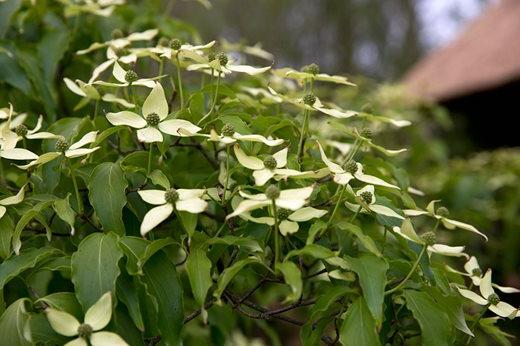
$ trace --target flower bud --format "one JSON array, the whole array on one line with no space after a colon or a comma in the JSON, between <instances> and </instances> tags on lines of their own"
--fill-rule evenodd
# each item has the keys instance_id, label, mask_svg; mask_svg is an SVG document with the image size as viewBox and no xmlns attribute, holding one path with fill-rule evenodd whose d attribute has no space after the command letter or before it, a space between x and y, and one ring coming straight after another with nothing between
<instances>
[{"instance_id":1,"label":"flower bud","mask_svg":"<svg viewBox=\"0 0 520 346\"><path fill-rule=\"evenodd\" d=\"M311 106L316 102L316 96L312 94L308 94L304 96L303 99L304 104Z\"/></svg>"},{"instance_id":2,"label":"flower bud","mask_svg":"<svg viewBox=\"0 0 520 346\"><path fill-rule=\"evenodd\" d=\"M276 159L272 156L268 155L263 161L264 167L271 170L276 168L277 167L277 163Z\"/></svg>"},{"instance_id":3,"label":"flower bud","mask_svg":"<svg viewBox=\"0 0 520 346\"><path fill-rule=\"evenodd\" d=\"M316 75L320 73L320 70L319 65L316 64L316 63L312 63L310 64L305 66L301 68L302 72L303 72L311 74Z\"/></svg>"},{"instance_id":4,"label":"flower bud","mask_svg":"<svg viewBox=\"0 0 520 346\"><path fill-rule=\"evenodd\" d=\"M220 65L225 66L228 62L228 58L225 52L220 52L214 57L219 60Z\"/></svg>"},{"instance_id":5,"label":"flower bud","mask_svg":"<svg viewBox=\"0 0 520 346\"><path fill-rule=\"evenodd\" d=\"M119 39L124 37L124 33L119 29L114 29L111 33L112 40L113 39Z\"/></svg>"},{"instance_id":6,"label":"flower bud","mask_svg":"<svg viewBox=\"0 0 520 346\"><path fill-rule=\"evenodd\" d=\"M292 212L291 210L285 209L279 209L277 212L277 217L279 221L282 221L287 219Z\"/></svg>"},{"instance_id":7,"label":"flower bud","mask_svg":"<svg viewBox=\"0 0 520 346\"><path fill-rule=\"evenodd\" d=\"M500 299L496 293L492 293L487 299L489 303L493 305L497 305L500 301Z\"/></svg>"},{"instance_id":8,"label":"flower bud","mask_svg":"<svg viewBox=\"0 0 520 346\"><path fill-rule=\"evenodd\" d=\"M179 198L179 194L174 188L167 190L165 193L165 200L167 203L174 204Z\"/></svg>"},{"instance_id":9,"label":"flower bud","mask_svg":"<svg viewBox=\"0 0 520 346\"><path fill-rule=\"evenodd\" d=\"M447 217L449 214L449 210L445 207L439 207L438 209L437 207L436 214L439 216L443 217Z\"/></svg>"},{"instance_id":10,"label":"flower bud","mask_svg":"<svg viewBox=\"0 0 520 346\"><path fill-rule=\"evenodd\" d=\"M138 76L136 72L132 70L127 70L125 76L125 81L130 84L138 80Z\"/></svg>"},{"instance_id":11,"label":"flower bud","mask_svg":"<svg viewBox=\"0 0 520 346\"><path fill-rule=\"evenodd\" d=\"M233 136L233 135L235 132L234 126L230 124L226 124L222 127L221 134L224 136L229 137Z\"/></svg>"},{"instance_id":12,"label":"flower bud","mask_svg":"<svg viewBox=\"0 0 520 346\"><path fill-rule=\"evenodd\" d=\"M160 118L157 113L151 113L147 115L145 119L148 125L151 126L156 126L159 124L160 120Z\"/></svg>"},{"instance_id":13,"label":"flower bud","mask_svg":"<svg viewBox=\"0 0 520 346\"><path fill-rule=\"evenodd\" d=\"M425 243L426 245L431 246L435 244L436 242L436 234L433 232L425 232L421 237Z\"/></svg>"},{"instance_id":14,"label":"flower bud","mask_svg":"<svg viewBox=\"0 0 520 346\"><path fill-rule=\"evenodd\" d=\"M61 138L58 138L55 144L56 151L60 152L64 152L69 148L69 144L65 139L64 137L59 137Z\"/></svg>"},{"instance_id":15,"label":"flower bud","mask_svg":"<svg viewBox=\"0 0 520 346\"><path fill-rule=\"evenodd\" d=\"M474 268L472 271L472 276L474 276L481 277L482 275L482 270L479 268Z\"/></svg>"},{"instance_id":16,"label":"flower bud","mask_svg":"<svg viewBox=\"0 0 520 346\"><path fill-rule=\"evenodd\" d=\"M280 190L275 184L268 186L266 190L265 189L265 194L267 198L273 200L277 199L280 195Z\"/></svg>"},{"instance_id":17,"label":"flower bud","mask_svg":"<svg viewBox=\"0 0 520 346\"><path fill-rule=\"evenodd\" d=\"M162 36L164 37L161 37L158 41L157 45L161 47L168 47L170 44L170 40L166 37Z\"/></svg>"},{"instance_id":18,"label":"flower bud","mask_svg":"<svg viewBox=\"0 0 520 346\"><path fill-rule=\"evenodd\" d=\"M367 139L371 139L373 138L373 134L371 130L369 128L366 128L362 129L362 130L360 134L361 136Z\"/></svg>"},{"instance_id":19,"label":"flower bud","mask_svg":"<svg viewBox=\"0 0 520 346\"><path fill-rule=\"evenodd\" d=\"M172 39L169 43L171 49L175 50L179 50L181 48L182 44L182 43L179 39L175 38L176 39Z\"/></svg>"},{"instance_id":20,"label":"flower bud","mask_svg":"<svg viewBox=\"0 0 520 346\"><path fill-rule=\"evenodd\" d=\"M350 160L346 165L346 171L352 174L355 174L357 172L358 168L357 164L354 160Z\"/></svg>"},{"instance_id":21,"label":"flower bud","mask_svg":"<svg viewBox=\"0 0 520 346\"><path fill-rule=\"evenodd\" d=\"M217 55L213 52L209 52L208 55L208 61L212 61L215 60L216 56Z\"/></svg>"},{"instance_id":22,"label":"flower bud","mask_svg":"<svg viewBox=\"0 0 520 346\"><path fill-rule=\"evenodd\" d=\"M23 137L27 136L28 130L26 126L22 124L20 124L15 128L15 132L18 136Z\"/></svg>"},{"instance_id":23,"label":"flower bud","mask_svg":"<svg viewBox=\"0 0 520 346\"><path fill-rule=\"evenodd\" d=\"M361 193L360 196L366 204L371 204L372 202L373 194L369 191L365 191Z\"/></svg>"},{"instance_id":24,"label":"flower bud","mask_svg":"<svg viewBox=\"0 0 520 346\"><path fill-rule=\"evenodd\" d=\"M78 335L80 338L87 339L87 341L93 332L93 328L88 324L80 324L77 330L78 334Z\"/></svg>"}]
</instances>

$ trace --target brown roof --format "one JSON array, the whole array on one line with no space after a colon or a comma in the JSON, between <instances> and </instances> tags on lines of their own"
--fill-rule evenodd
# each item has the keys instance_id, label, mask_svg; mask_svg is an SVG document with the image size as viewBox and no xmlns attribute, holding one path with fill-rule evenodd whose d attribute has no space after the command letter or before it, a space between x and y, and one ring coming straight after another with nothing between
<instances>
[{"instance_id":1,"label":"brown roof","mask_svg":"<svg viewBox=\"0 0 520 346\"><path fill-rule=\"evenodd\" d=\"M433 52L424 58L408 72L404 79L407 89L415 95L428 98L437 101L447 100L496 87L520 79L520 0L504 0L495 5L491 5L482 16L469 25L460 37L447 46Z\"/></svg>"}]
</instances>

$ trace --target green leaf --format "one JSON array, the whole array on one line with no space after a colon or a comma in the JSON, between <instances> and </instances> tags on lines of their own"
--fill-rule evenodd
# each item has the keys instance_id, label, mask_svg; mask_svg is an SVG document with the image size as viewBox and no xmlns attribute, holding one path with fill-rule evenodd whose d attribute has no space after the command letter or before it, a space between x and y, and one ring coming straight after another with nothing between
<instances>
[{"instance_id":1,"label":"green leaf","mask_svg":"<svg viewBox=\"0 0 520 346\"><path fill-rule=\"evenodd\" d=\"M186 212L187 211L177 211L177 215L178 215L183 228L190 237L192 237L195 231L198 219L198 214Z\"/></svg>"},{"instance_id":2,"label":"green leaf","mask_svg":"<svg viewBox=\"0 0 520 346\"><path fill-rule=\"evenodd\" d=\"M59 292L57 293L50 294L37 300L36 302L43 302L54 309L67 312L79 319L82 319L83 315L82 309L74 293L70 292Z\"/></svg>"},{"instance_id":3,"label":"green leaf","mask_svg":"<svg viewBox=\"0 0 520 346\"><path fill-rule=\"evenodd\" d=\"M34 248L22 251L18 256L11 257L0 264L0 290L2 290L9 281L23 272L34 267L42 261L59 254L60 253L57 249L47 247L43 248L35 249Z\"/></svg>"},{"instance_id":4,"label":"green leaf","mask_svg":"<svg viewBox=\"0 0 520 346\"><path fill-rule=\"evenodd\" d=\"M121 168L118 163L104 162L96 167L93 171L88 181L89 199L105 231L111 231L121 235L125 235L125 229L122 217L122 208L126 205L127 201L125 192L128 185Z\"/></svg>"},{"instance_id":5,"label":"green leaf","mask_svg":"<svg viewBox=\"0 0 520 346\"><path fill-rule=\"evenodd\" d=\"M294 262L288 261L284 261L284 262L276 264L276 270L282 273L285 281L291 288L291 293L287 296L286 301L290 302L298 300L302 296L303 284L301 274L301 272L298 267Z\"/></svg>"},{"instance_id":6,"label":"green leaf","mask_svg":"<svg viewBox=\"0 0 520 346\"><path fill-rule=\"evenodd\" d=\"M0 257L4 259L8 258L11 254L11 241L14 230L15 227L11 217L7 214L3 214L5 215L0 219Z\"/></svg>"},{"instance_id":7,"label":"green leaf","mask_svg":"<svg viewBox=\"0 0 520 346\"><path fill-rule=\"evenodd\" d=\"M119 242L119 246L124 253L127 259L126 262L126 269L129 274L133 275L142 274L141 268L139 267L138 262L143 254L149 242L144 239L136 237L131 237L127 236L121 238Z\"/></svg>"},{"instance_id":8,"label":"green leaf","mask_svg":"<svg viewBox=\"0 0 520 346\"><path fill-rule=\"evenodd\" d=\"M29 210L25 212L16 225L13 235L12 240L12 245L14 250L16 254L19 254L22 245L21 240L21 235L26 226L33 218L37 218L47 230L47 237L50 242L50 230L48 226L43 218L41 212L48 207L52 205L53 201L44 201L35 205Z\"/></svg>"},{"instance_id":9,"label":"green leaf","mask_svg":"<svg viewBox=\"0 0 520 346\"><path fill-rule=\"evenodd\" d=\"M183 311L183 296L182 287L180 282L174 265L163 251L159 251L147 261L143 268L144 275L141 279L146 286L146 290L149 295L154 298L158 312L158 316L157 327L165 345L182 345L181 332L184 318Z\"/></svg>"},{"instance_id":10,"label":"green leaf","mask_svg":"<svg viewBox=\"0 0 520 346\"><path fill-rule=\"evenodd\" d=\"M33 344L25 338L24 329L29 317L26 307L26 303L30 300L26 298L20 298L11 304L4 312L0 318L0 334L3 344L11 346L27 346Z\"/></svg>"},{"instance_id":11,"label":"green leaf","mask_svg":"<svg viewBox=\"0 0 520 346\"><path fill-rule=\"evenodd\" d=\"M177 242L170 238L163 238L156 240L148 244L147 245L143 252L140 256L137 263L139 270L140 271L148 259L152 257L157 252L165 247L176 243Z\"/></svg>"},{"instance_id":12,"label":"green leaf","mask_svg":"<svg viewBox=\"0 0 520 346\"><path fill-rule=\"evenodd\" d=\"M309 315L309 322L314 321L318 318L322 316L337 300L348 293L350 289L346 287L342 286L335 286L325 290L321 296L317 299L315 304L311 307Z\"/></svg>"},{"instance_id":13,"label":"green leaf","mask_svg":"<svg viewBox=\"0 0 520 346\"><path fill-rule=\"evenodd\" d=\"M3 38L7 31L9 27L12 16L17 12L22 4L22 0L7 0L0 3L0 13L2 14L0 17L0 38Z\"/></svg>"},{"instance_id":14,"label":"green leaf","mask_svg":"<svg viewBox=\"0 0 520 346\"><path fill-rule=\"evenodd\" d=\"M361 242L366 249L375 255L381 257L382 255L372 238L364 233L359 227L351 223L347 222L338 222L337 227L342 230L345 230L355 235Z\"/></svg>"},{"instance_id":15,"label":"green leaf","mask_svg":"<svg viewBox=\"0 0 520 346\"><path fill-rule=\"evenodd\" d=\"M461 300L459 296L445 296L436 288L431 287L428 291L435 300L439 306L443 309L450 319L451 323L459 330L469 335L474 336L471 330L467 325L466 320L464 315L463 306Z\"/></svg>"},{"instance_id":16,"label":"green leaf","mask_svg":"<svg viewBox=\"0 0 520 346\"><path fill-rule=\"evenodd\" d=\"M206 241L207 244L210 245L218 244L231 245L242 247L253 252L263 252L263 250L256 240L240 237L229 235L224 236L216 238L211 238Z\"/></svg>"},{"instance_id":17,"label":"green leaf","mask_svg":"<svg viewBox=\"0 0 520 346\"><path fill-rule=\"evenodd\" d=\"M314 244L306 244L303 248L291 251L286 255L286 259L296 256L301 256L306 255L318 259L326 259L335 256L334 252L327 248L320 245Z\"/></svg>"},{"instance_id":18,"label":"green leaf","mask_svg":"<svg viewBox=\"0 0 520 346\"><path fill-rule=\"evenodd\" d=\"M220 276L217 283L217 288L214 293L215 298L220 299L220 297L231 280L246 266L253 263L259 263L258 259L250 257L236 262L232 265L224 270Z\"/></svg>"},{"instance_id":19,"label":"green leaf","mask_svg":"<svg viewBox=\"0 0 520 346\"><path fill-rule=\"evenodd\" d=\"M206 253L203 249L197 248L191 251L186 262L186 268L192 291L192 293L197 304L201 307L203 307L205 303L207 292L212 285L211 272L212 265L211 261L207 258Z\"/></svg>"},{"instance_id":20,"label":"green leaf","mask_svg":"<svg viewBox=\"0 0 520 346\"><path fill-rule=\"evenodd\" d=\"M345 319L342 324L339 332L340 336L340 343L345 346L374 345L380 345L380 343L376 329L376 323L371 314L363 297L358 297L348 308Z\"/></svg>"},{"instance_id":21,"label":"green leaf","mask_svg":"<svg viewBox=\"0 0 520 346\"><path fill-rule=\"evenodd\" d=\"M17 63L13 53L9 50L5 49L0 46L0 81L4 82L16 88L22 92L26 95L31 95L32 87L27 77L23 71ZM0 22L3 18L3 15L0 19Z\"/></svg>"},{"instance_id":22,"label":"green leaf","mask_svg":"<svg viewBox=\"0 0 520 346\"><path fill-rule=\"evenodd\" d=\"M124 303L132 320L135 325L139 330L144 331L144 323L139 303L138 293L135 286L133 280L136 280L127 274L123 274L118 278L117 283L117 295L118 299Z\"/></svg>"},{"instance_id":23,"label":"green leaf","mask_svg":"<svg viewBox=\"0 0 520 346\"><path fill-rule=\"evenodd\" d=\"M69 201L69 195L64 199L59 199L54 202L53 207L58 217L69 225L71 229L71 234L74 234L75 230L74 226L76 214L74 210L71 207Z\"/></svg>"},{"instance_id":24,"label":"green leaf","mask_svg":"<svg viewBox=\"0 0 520 346\"><path fill-rule=\"evenodd\" d=\"M168 178L167 177L162 171L158 170L154 170L148 176L154 185L158 185L165 189L170 189L171 185Z\"/></svg>"},{"instance_id":25,"label":"green leaf","mask_svg":"<svg viewBox=\"0 0 520 346\"><path fill-rule=\"evenodd\" d=\"M443 309L428 293L411 290L405 290L403 294L405 298L407 307L412 313L414 317L419 323L422 333L421 338L422 344L427 346L434 345L448 345L452 343L453 339L453 333L450 321Z\"/></svg>"},{"instance_id":26,"label":"green leaf","mask_svg":"<svg viewBox=\"0 0 520 346\"><path fill-rule=\"evenodd\" d=\"M358 275L361 287L368 307L377 324L381 324L383 312L384 292L386 284L386 273L389 267L388 263L383 259L369 253L364 253L357 258L348 258L348 261L351 266L351 269Z\"/></svg>"},{"instance_id":27,"label":"green leaf","mask_svg":"<svg viewBox=\"0 0 520 346\"><path fill-rule=\"evenodd\" d=\"M26 333L30 331L30 338L33 345L63 345L67 343L70 339L55 332L52 328L47 318L44 314L30 314L27 321L26 328Z\"/></svg>"},{"instance_id":28,"label":"green leaf","mask_svg":"<svg viewBox=\"0 0 520 346\"><path fill-rule=\"evenodd\" d=\"M120 273L118 263L123 255L117 245L118 241L116 235L112 233L106 234L98 233L94 233L85 238L79 245L77 251L73 254L71 259L72 271L72 281L75 287L75 292L79 302L85 311L96 302L105 293L109 291L115 293L116 280Z\"/></svg>"}]
</instances>

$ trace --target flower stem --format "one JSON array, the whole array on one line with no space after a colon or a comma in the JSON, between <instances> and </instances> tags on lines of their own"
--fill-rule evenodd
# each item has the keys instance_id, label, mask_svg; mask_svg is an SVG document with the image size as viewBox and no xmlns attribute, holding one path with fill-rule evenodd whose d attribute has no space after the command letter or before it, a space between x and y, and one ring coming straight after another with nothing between
<instances>
[{"instance_id":1,"label":"flower stem","mask_svg":"<svg viewBox=\"0 0 520 346\"><path fill-rule=\"evenodd\" d=\"M150 143L149 148L148 162L147 171L147 176L151 173L152 159L153 147L153 143L154 142Z\"/></svg>"},{"instance_id":2,"label":"flower stem","mask_svg":"<svg viewBox=\"0 0 520 346\"><path fill-rule=\"evenodd\" d=\"M469 328L472 333L474 333L475 329L476 326L484 315L487 310L489 306L490 305L486 305L478 315ZM469 345L473 336L469 335L465 344L465 345Z\"/></svg>"},{"instance_id":3,"label":"flower stem","mask_svg":"<svg viewBox=\"0 0 520 346\"><path fill-rule=\"evenodd\" d=\"M309 114L310 114L309 110L305 109L304 112L304 119L300 133L300 137L298 147L298 155L297 153L298 162L301 163L304 151L304 143L306 135L308 130Z\"/></svg>"},{"instance_id":4,"label":"flower stem","mask_svg":"<svg viewBox=\"0 0 520 346\"><path fill-rule=\"evenodd\" d=\"M391 294L401 288L411 276L415 271L425 251L426 251L427 245L424 245L421 250L421 251L408 274L406 276L398 285L393 288L386 291L385 290L385 295Z\"/></svg>"},{"instance_id":5,"label":"flower stem","mask_svg":"<svg viewBox=\"0 0 520 346\"><path fill-rule=\"evenodd\" d=\"M161 76L163 74L164 70L164 60L162 57L159 64L159 68L158 75Z\"/></svg>"},{"instance_id":6,"label":"flower stem","mask_svg":"<svg viewBox=\"0 0 520 346\"><path fill-rule=\"evenodd\" d=\"M346 185L342 187L336 203L332 213L330 216L325 228L324 231L328 229L332 223L333 220L336 214L342 199L344 193L346 189Z\"/></svg>"},{"instance_id":7,"label":"flower stem","mask_svg":"<svg viewBox=\"0 0 520 346\"><path fill-rule=\"evenodd\" d=\"M94 114L94 118L97 117L99 106L99 100L96 100L95 105Z\"/></svg>"},{"instance_id":8,"label":"flower stem","mask_svg":"<svg viewBox=\"0 0 520 346\"><path fill-rule=\"evenodd\" d=\"M177 78L179 93L180 96L181 110L185 109L184 108L184 101L183 90L181 74L179 57L178 56L178 52L175 57L176 61L177 74Z\"/></svg>"},{"instance_id":9,"label":"flower stem","mask_svg":"<svg viewBox=\"0 0 520 346\"><path fill-rule=\"evenodd\" d=\"M351 224L354 221L362 209L362 208L361 204L358 209L356 211L354 215L353 215L349 221Z\"/></svg>"},{"instance_id":10,"label":"flower stem","mask_svg":"<svg viewBox=\"0 0 520 346\"><path fill-rule=\"evenodd\" d=\"M274 198L272 201L272 207L274 222L274 255L275 253L274 261L274 265L275 267L279 260L279 228L278 221L276 204Z\"/></svg>"},{"instance_id":11,"label":"flower stem","mask_svg":"<svg viewBox=\"0 0 520 346\"><path fill-rule=\"evenodd\" d=\"M358 138L357 137L351 149L348 153L347 156L344 161L342 166L346 166L344 165L353 159L359 148L360 144L360 142Z\"/></svg>"},{"instance_id":12,"label":"flower stem","mask_svg":"<svg viewBox=\"0 0 520 346\"><path fill-rule=\"evenodd\" d=\"M76 198L78 210L78 214L81 215L83 214L84 208L82 200L79 191L78 185L73 166L72 165L71 160L67 158L68 163L71 177L75 191Z\"/></svg>"},{"instance_id":13,"label":"flower stem","mask_svg":"<svg viewBox=\"0 0 520 346\"><path fill-rule=\"evenodd\" d=\"M199 125L209 117L212 113L215 107L217 100L219 87L221 78L220 76L220 72L218 73L215 91L211 106L208 112L201 118L197 124Z\"/></svg>"},{"instance_id":14,"label":"flower stem","mask_svg":"<svg viewBox=\"0 0 520 346\"><path fill-rule=\"evenodd\" d=\"M230 153L230 145L226 145L226 176L224 188L224 192L222 198L222 205L225 205L226 199L226 195L229 183L229 179L230 175L229 173L229 169L230 159L229 161Z\"/></svg>"}]
</instances>

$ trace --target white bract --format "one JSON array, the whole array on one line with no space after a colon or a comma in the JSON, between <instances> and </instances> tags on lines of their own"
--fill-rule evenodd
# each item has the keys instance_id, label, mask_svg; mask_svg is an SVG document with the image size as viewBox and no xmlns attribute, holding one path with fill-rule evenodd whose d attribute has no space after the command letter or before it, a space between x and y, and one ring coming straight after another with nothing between
<instances>
[{"instance_id":1,"label":"white bract","mask_svg":"<svg viewBox=\"0 0 520 346\"><path fill-rule=\"evenodd\" d=\"M464 264L464 268L465 272L459 271L447 265L446 268L450 271L470 278L475 286L480 286L483 275L477 259L475 256L471 256L468 261ZM504 293L520 293L519 289L512 287L501 286L492 282L492 286Z\"/></svg>"},{"instance_id":2,"label":"white bract","mask_svg":"<svg viewBox=\"0 0 520 346\"><path fill-rule=\"evenodd\" d=\"M427 245L427 249L429 256L433 253L446 256L459 257L464 257L468 258L468 255L463 252L465 248L464 246L450 246L442 244L426 244L425 240L416 234L410 219L405 219L402 224L401 227L395 226L392 228L393 232L408 240L418 244Z\"/></svg>"},{"instance_id":3,"label":"white bract","mask_svg":"<svg viewBox=\"0 0 520 346\"><path fill-rule=\"evenodd\" d=\"M26 188L25 184L19 191L16 195L0 199L0 219L5 215L6 211L7 211L6 206L14 205L19 203L23 201L25 194L25 186Z\"/></svg>"},{"instance_id":4,"label":"white bract","mask_svg":"<svg viewBox=\"0 0 520 346\"><path fill-rule=\"evenodd\" d=\"M151 29L141 32L133 33L125 37L120 38L116 38L103 42L96 42L92 43L89 47L83 50L79 50L76 54L81 55L106 47L109 47L116 51L129 46L132 42L139 41L147 41L153 39L158 33L158 29Z\"/></svg>"},{"instance_id":5,"label":"white bract","mask_svg":"<svg viewBox=\"0 0 520 346\"><path fill-rule=\"evenodd\" d=\"M3 158L13 160L34 160L38 158L38 155L28 150L21 148L15 148L18 141L18 137L15 133L11 131L10 126L10 119L9 117L0 130L0 158Z\"/></svg>"},{"instance_id":6,"label":"white bract","mask_svg":"<svg viewBox=\"0 0 520 346\"><path fill-rule=\"evenodd\" d=\"M245 199L238 204L233 213L229 214L226 218L227 219L237 216L250 211L272 205L274 200L275 207L295 211L303 207L307 202L313 190L313 186L309 186L309 187L290 189L280 191L278 197L273 199L268 198L264 193L251 195L241 191L238 193Z\"/></svg>"},{"instance_id":7,"label":"white bract","mask_svg":"<svg viewBox=\"0 0 520 346\"><path fill-rule=\"evenodd\" d=\"M39 132L42 126L43 121L43 117L44 116L40 115L37 122L36 126L30 130L22 124L18 125L14 129L17 134L17 142L24 138L31 139L50 139L57 138L60 137L52 133L43 131Z\"/></svg>"},{"instance_id":8,"label":"white bract","mask_svg":"<svg viewBox=\"0 0 520 346\"><path fill-rule=\"evenodd\" d=\"M187 67L187 71L200 71L211 74L211 71L214 71L214 74L222 76L233 73L233 72L240 73L245 73L249 75L255 75L263 73L271 69L271 66L263 67L255 67L247 65L243 65L233 64L229 62L223 65L220 62L218 58L213 60L202 63L192 64Z\"/></svg>"},{"instance_id":9,"label":"white bract","mask_svg":"<svg viewBox=\"0 0 520 346\"><path fill-rule=\"evenodd\" d=\"M39 166L46 163L51 161L62 155L68 158L75 158L91 154L100 148L99 146L92 148L83 148L87 145L95 142L96 140L98 131L91 131L83 136L81 139L74 143L69 146L66 140L62 137L58 138L56 142L56 151L45 153L39 156L34 157L31 162L25 165L18 165L16 166L22 169L28 169L35 166Z\"/></svg>"},{"instance_id":10,"label":"white bract","mask_svg":"<svg viewBox=\"0 0 520 346\"><path fill-rule=\"evenodd\" d=\"M507 303L501 301L493 288L491 277L492 273L491 269L488 269L481 281L479 287L480 295L475 293L472 291L458 287L457 288L460 294L464 297L471 300L476 303L483 306L488 306L489 309L497 315L501 317L508 317L512 319L518 316L518 309Z\"/></svg>"},{"instance_id":11,"label":"white bract","mask_svg":"<svg viewBox=\"0 0 520 346\"><path fill-rule=\"evenodd\" d=\"M357 86L349 81L346 77L337 75L330 75L323 73L311 74L313 73L303 72L288 68L283 68L285 69L280 69L276 71L277 74L284 77L294 79L301 82L310 81L316 81L329 82L351 86Z\"/></svg>"},{"instance_id":12,"label":"white bract","mask_svg":"<svg viewBox=\"0 0 520 346\"><path fill-rule=\"evenodd\" d=\"M75 80L75 82L67 78L64 78L64 81L68 89L77 95L85 98L79 102L75 107L74 110L77 110L84 106L91 100L99 101L100 100L110 103L117 103L127 108L134 108L135 105L121 98L119 98L113 94L108 93L101 96L97 90L92 84L93 81L89 81L89 83L86 83L78 79Z\"/></svg>"},{"instance_id":13,"label":"white bract","mask_svg":"<svg viewBox=\"0 0 520 346\"><path fill-rule=\"evenodd\" d=\"M318 145L320 152L322 160L328 168L330 172L333 176L333 180L337 183L341 185L345 185L349 183L352 179L356 179L363 182L370 184L391 188L399 189L399 187L395 185L388 183L381 179L371 175L364 174L362 165L356 162L356 170L352 173L348 172L341 166L329 160L324 151L319 141L316 141Z\"/></svg>"},{"instance_id":14,"label":"white bract","mask_svg":"<svg viewBox=\"0 0 520 346\"><path fill-rule=\"evenodd\" d=\"M202 129L186 120L176 119L165 120L169 114L168 103L166 99L164 91L160 83L155 83L155 85L144 102L142 108L142 114L140 115L130 111L124 111L113 113L111 112L106 114L107 120L113 125L125 125L137 129L137 136L139 141L148 143L159 142L163 142L163 136L161 132L174 136L186 137L191 136Z\"/></svg>"},{"instance_id":15,"label":"white bract","mask_svg":"<svg viewBox=\"0 0 520 346\"><path fill-rule=\"evenodd\" d=\"M204 45L200 45L182 44L178 50L174 49L170 47L159 47L149 48L150 52L155 53L161 56L166 58L171 59L175 57L181 59L189 58L190 59L200 63L205 61L205 58L203 56L205 50L210 48L214 46L215 42L216 41L212 41Z\"/></svg>"},{"instance_id":16,"label":"white bract","mask_svg":"<svg viewBox=\"0 0 520 346\"><path fill-rule=\"evenodd\" d=\"M316 218L320 218L327 214L328 210L322 210L311 207L304 207L293 211L282 209L278 210L277 216L279 223L279 229L281 234L285 236L295 233L299 230L299 226L298 222L304 222ZM270 226L274 225L275 221L274 217L269 216L259 217L254 217L248 212L244 212L238 215L240 218L257 223L266 224ZM238 206L237 198L232 201L234 208Z\"/></svg>"},{"instance_id":17,"label":"white bract","mask_svg":"<svg viewBox=\"0 0 520 346\"><path fill-rule=\"evenodd\" d=\"M480 235L488 240L487 236L479 231L473 226L462 222L447 218L447 217L436 214L435 208L435 204L439 200L433 200L427 205L426 210L412 209L407 209L403 210L406 216L414 217L416 216L427 215L432 217L440 221L447 229L452 230L457 228L467 230Z\"/></svg>"},{"instance_id":18,"label":"white bract","mask_svg":"<svg viewBox=\"0 0 520 346\"><path fill-rule=\"evenodd\" d=\"M266 137L259 135L251 134L243 135L235 131L233 127L229 125L225 125L220 135L216 131L212 129L209 135L204 135L202 136L207 137L209 141L213 141L222 143L227 145L239 141L259 142L263 143L268 146L274 147L284 143L284 139L274 139L271 137Z\"/></svg>"},{"instance_id":19,"label":"white bract","mask_svg":"<svg viewBox=\"0 0 520 346\"><path fill-rule=\"evenodd\" d=\"M278 180L307 174L309 172L301 172L296 170L284 168L287 163L287 158L288 148L285 148L277 152L271 156L269 156L262 160L256 157L246 155L239 145L235 145L234 148L235 155L240 164L245 167L253 170L253 176L255 180L255 184L259 186L263 185L273 177Z\"/></svg>"},{"instance_id":20,"label":"white bract","mask_svg":"<svg viewBox=\"0 0 520 346\"><path fill-rule=\"evenodd\" d=\"M189 212L194 214L201 213L205 210L208 204L202 197L205 193L205 189L170 189L168 190L146 190L138 191L138 193L145 202L157 206L148 211L143 220L141 226L140 231L143 236L165 220L176 210Z\"/></svg>"},{"instance_id":21,"label":"white bract","mask_svg":"<svg viewBox=\"0 0 520 346\"><path fill-rule=\"evenodd\" d=\"M49 323L54 331L61 335L69 337L78 336L73 340L68 342L64 346L87 346L89 343L93 346L121 346L128 345L120 336L114 333L106 331L100 331L108 325L111 319L112 311L112 301L111 292L107 292L93 305L86 311L84 318L84 322L80 323L74 316L66 312L50 308L45 310Z\"/></svg>"},{"instance_id":22,"label":"white bract","mask_svg":"<svg viewBox=\"0 0 520 346\"><path fill-rule=\"evenodd\" d=\"M404 220L404 217L398 214L390 208L383 205L376 204L375 189L373 185L368 185L354 193L359 204L357 205L349 202L345 202L345 206L352 211L357 212L366 212L371 211L377 214L396 218ZM353 193L350 187L348 186L350 192ZM365 208L365 210L361 210L361 206Z\"/></svg>"},{"instance_id":23,"label":"white bract","mask_svg":"<svg viewBox=\"0 0 520 346\"><path fill-rule=\"evenodd\" d=\"M101 81L94 81L93 84L105 86L110 87L127 87L131 85L143 86L150 88L154 88L156 84L155 79L162 77L150 78L141 78L136 80L131 83L126 80L126 76L127 72L121 67L117 61L114 63L113 72L112 74L116 80L121 83L116 83Z\"/></svg>"},{"instance_id":24,"label":"white bract","mask_svg":"<svg viewBox=\"0 0 520 346\"><path fill-rule=\"evenodd\" d=\"M125 0L62 0L58 0L65 5L65 16L69 17L78 15L82 13L88 13L105 17L109 17L117 5L121 5L125 4ZM31 0L34 2L37 0Z\"/></svg>"},{"instance_id":25,"label":"white bract","mask_svg":"<svg viewBox=\"0 0 520 346\"><path fill-rule=\"evenodd\" d=\"M325 107L319 99L314 95L315 101L311 104L306 104L302 98L296 99L280 94L270 87L268 88L272 95L281 98L285 102L289 103L299 108L304 109L310 111L317 111L333 117L342 119L349 118L358 114L357 112L348 110L344 110L339 107L333 104L332 107Z\"/></svg>"},{"instance_id":26,"label":"white bract","mask_svg":"<svg viewBox=\"0 0 520 346\"><path fill-rule=\"evenodd\" d=\"M244 44L238 43L232 43L224 39L221 41L221 45L224 51L233 51L242 52L249 55L272 61L274 58L273 54L263 49L261 43L257 43L253 46L249 46Z\"/></svg>"}]
</instances>

